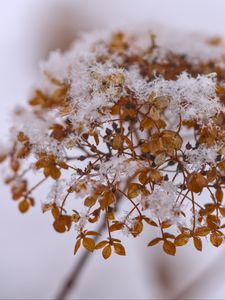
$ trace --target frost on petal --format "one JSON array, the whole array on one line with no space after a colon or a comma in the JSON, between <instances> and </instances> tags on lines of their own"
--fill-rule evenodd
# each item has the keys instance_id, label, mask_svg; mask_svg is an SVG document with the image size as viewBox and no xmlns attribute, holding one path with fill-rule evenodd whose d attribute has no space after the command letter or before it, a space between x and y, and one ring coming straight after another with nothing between
<instances>
[{"instance_id":1,"label":"frost on petal","mask_svg":"<svg viewBox=\"0 0 225 300\"><path fill-rule=\"evenodd\" d=\"M128 211L124 211L123 214L120 219L120 222L124 224L126 226L123 226L122 233L126 236L128 237L131 236L131 232L137 222L137 219L134 213L130 214L129 213Z\"/></svg>"},{"instance_id":2,"label":"frost on petal","mask_svg":"<svg viewBox=\"0 0 225 300\"><path fill-rule=\"evenodd\" d=\"M176 209L175 201L177 197L177 187L171 182L164 182L159 186L148 196L144 196L141 198L141 202L143 209L145 209L149 210L151 215L158 218L162 220L171 219L173 220L175 215L174 213Z\"/></svg>"},{"instance_id":3,"label":"frost on petal","mask_svg":"<svg viewBox=\"0 0 225 300\"><path fill-rule=\"evenodd\" d=\"M87 195L91 194L93 189L94 188L96 183L95 182L94 180L91 180L87 178L85 179L72 179L73 184L72 185L74 191L75 191L77 199L78 198L83 198Z\"/></svg>"},{"instance_id":4,"label":"frost on petal","mask_svg":"<svg viewBox=\"0 0 225 300\"><path fill-rule=\"evenodd\" d=\"M117 68L112 65L112 63L108 62L101 64L94 60L90 59L80 58L80 60L73 64L73 68L71 72L71 87L70 94L72 99L71 104L72 109L76 112L76 120L89 123L90 121L98 120L101 116L98 111L105 107L111 107L119 98L123 94L124 70L117 67Z\"/></svg>"},{"instance_id":5,"label":"frost on petal","mask_svg":"<svg viewBox=\"0 0 225 300\"><path fill-rule=\"evenodd\" d=\"M120 157L113 156L107 161L100 164L98 173L100 177L100 180L104 182L107 178L108 180L116 182L124 179L132 176L138 169L143 168L143 163L133 160L129 159L125 156L118 156Z\"/></svg>"},{"instance_id":6,"label":"frost on petal","mask_svg":"<svg viewBox=\"0 0 225 300\"><path fill-rule=\"evenodd\" d=\"M129 69L126 73L126 83L129 88L135 95L138 99L142 100L146 100L148 96L150 86L146 79L141 76L139 67L137 66L133 66L133 67Z\"/></svg>"},{"instance_id":7,"label":"frost on petal","mask_svg":"<svg viewBox=\"0 0 225 300\"><path fill-rule=\"evenodd\" d=\"M61 205L63 200L63 197L65 197L66 187L67 185L65 180L63 178L62 180L58 180L52 185L48 195L47 198L47 204L52 204Z\"/></svg>"},{"instance_id":8,"label":"frost on petal","mask_svg":"<svg viewBox=\"0 0 225 300\"><path fill-rule=\"evenodd\" d=\"M88 220L89 217L87 212L83 211L81 212L80 213L80 217L79 221L75 224L75 227L74 227L77 232L81 232L79 231L82 230L85 226L87 224Z\"/></svg>"},{"instance_id":9,"label":"frost on petal","mask_svg":"<svg viewBox=\"0 0 225 300\"><path fill-rule=\"evenodd\" d=\"M16 138L19 132L23 132L29 139L30 144L32 145L32 150L31 148L32 153L37 154L42 152L54 154L58 157L63 158L64 152L63 145L58 143L57 141L51 138L49 134L49 130L51 126L56 120L56 115L54 111L47 113L44 116L39 112L19 107L14 110L13 117L13 125L11 129L12 138Z\"/></svg>"},{"instance_id":10,"label":"frost on petal","mask_svg":"<svg viewBox=\"0 0 225 300\"><path fill-rule=\"evenodd\" d=\"M151 82L151 92L153 92L158 96L169 96L170 102L168 109L169 113L174 117L174 114L181 115L183 120L190 120L195 119L206 122L209 122L210 118L214 116L219 112L224 110L216 95L216 74L214 73L206 75L199 75L195 78L184 72L175 81L171 80L166 80L162 78L157 78L155 81Z\"/></svg>"},{"instance_id":11,"label":"frost on petal","mask_svg":"<svg viewBox=\"0 0 225 300\"><path fill-rule=\"evenodd\" d=\"M218 149L219 148L215 147L210 148L205 145L201 145L196 149L192 149L188 151L186 151L187 159L187 165L188 169L194 171L198 171L207 166L215 166L216 162L216 159L218 155Z\"/></svg>"},{"instance_id":12,"label":"frost on petal","mask_svg":"<svg viewBox=\"0 0 225 300\"><path fill-rule=\"evenodd\" d=\"M71 55L70 57L69 52L67 53L61 53L59 49L55 51L51 52L47 60L46 61L41 63L40 65L40 69L45 75L60 81L63 82L68 79L69 66L71 63Z\"/></svg>"}]
</instances>

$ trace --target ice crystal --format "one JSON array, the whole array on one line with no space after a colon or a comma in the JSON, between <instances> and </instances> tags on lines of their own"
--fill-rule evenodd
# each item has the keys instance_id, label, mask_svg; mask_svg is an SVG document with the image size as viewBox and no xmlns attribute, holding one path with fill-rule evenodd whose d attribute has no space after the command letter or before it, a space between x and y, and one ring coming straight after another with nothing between
<instances>
[{"instance_id":1,"label":"ice crystal","mask_svg":"<svg viewBox=\"0 0 225 300\"><path fill-rule=\"evenodd\" d=\"M182 116L182 119L189 120L197 118L199 120L203 121L208 122L212 116L219 112L224 110L216 94L216 74L214 73L209 74L205 75L199 75L195 78L184 72L175 80L166 80L162 78L157 79L151 83L152 89L156 94L158 96L163 96L167 95L170 99L170 103L168 109L172 114L176 113Z\"/></svg>"},{"instance_id":2,"label":"ice crystal","mask_svg":"<svg viewBox=\"0 0 225 300\"><path fill-rule=\"evenodd\" d=\"M216 161L218 154L218 147L216 147L210 148L204 145L200 145L198 148L194 149L192 149L186 152L187 158L187 166L190 170L194 171L198 171L207 166L209 168L210 166L214 166L216 165Z\"/></svg>"},{"instance_id":3,"label":"ice crystal","mask_svg":"<svg viewBox=\"0 0 225 300\"><path fill-rule=\"evenodd\" d=\"M127 177L127 176L131 176L142 167L143 169L143 165L144 164L139 161L129 159L125 156L121 156L117 157L115 156L108 160L100 164L100 167L98 171L99 176L101 181L105 181L105 179L112 181L112 180L116 182L121 180Z\"/></svg>"},{"instance_id":4,"label":"ice crystal","mask_svg":"<svg viewBox=\"0 0 225 300\"><path fill-rule=\"evenodd\" d=\"M47 198L47 203L50 204L54 204L58 205L58 206L62 204L63 197L65 196L65 189L67 186L66 180L62 179L63 180L58 180L52 185L48 195Z\"/></svg>"},{"instance_id":5,"label":"ice crystal","mask_svg":"<svg viewBox=\"0 0 225 300\"><path fill-rule=\"evenodd\" d=\"M79 220L75 225L74 227L77 232L80 232L84 228L88 221L88 212L86 212L82 211L81 213L80 211L80 216Z\"/></svg>"},{"instance_id":6,"label":"ice crystal","mask_svg":"<svg viewBox=\"0 0 225 300\"><path fill-rule=\"evenodd\" d=\"M146 196L142 197L141 202L144 210L145 209L150 209L152 215L162 220L165 220L170 219L174 220L175 213L174 213L176 209L175 201L177 198L177 188L174 184L173 182L164 182L159 186L148 196Z\"/></svg>"}]
</instances>

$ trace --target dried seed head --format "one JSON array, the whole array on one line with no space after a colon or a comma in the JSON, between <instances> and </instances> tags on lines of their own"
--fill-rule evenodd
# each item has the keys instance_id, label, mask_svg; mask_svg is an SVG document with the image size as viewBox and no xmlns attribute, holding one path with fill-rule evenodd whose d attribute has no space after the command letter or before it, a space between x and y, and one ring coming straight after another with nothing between
<instances>
[{"instance_id":1,"label":"dried seed head","mask_svg":"<svg viewBox=\"0 0 225 300\"><path fill-rule=\"evenodd\" d=\"M64 233L74 226L77 232L74 254L83 246L90 252L101 249L104 259L110 258L112 254L123 255L127 254L121 241L117 237L117 232L123 232L137 238L142 232L145 225L157 227L158 235L147 245L152 246L161 243L163 251L172 256L176 254L176 247L186 246L191 238L197 251L203 250L202 237L208 236L212 245L219 248L224 239L224 230L223 219L225 215L224 200L225 174L225 95L224 42L218 37L212 38L172 35L168 32L167 41L159 32L149 37L149 33L113 32L107 31L101 34L92 33L80 38L68 52L62 54L58 51L52 54L42 66L44 77L44 85L38 87L29 101L29 107L15 109L14 113L10 147L0 147L0 162L8 163L8 168L11 173L5 182L11 186L12 198L17 201L21 214L29 211L34 204L33 194L43 184L48 182L51 187L47 202L43 206L43 212L51 211L54 229L60 233ZM93 230L93 226L104 219L108 235L96 245L94 238L100 234ZM34 171L40 173L43 179L33 184L29 174ZM178 231L171 230L174 226Z\"/></svg>"}]
</instances>

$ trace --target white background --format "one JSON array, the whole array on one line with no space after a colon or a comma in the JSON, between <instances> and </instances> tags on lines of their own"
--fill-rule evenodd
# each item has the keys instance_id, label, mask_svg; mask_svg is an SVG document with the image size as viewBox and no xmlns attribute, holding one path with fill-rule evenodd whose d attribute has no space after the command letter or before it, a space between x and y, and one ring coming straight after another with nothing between
<instances>
[{"instance_id":1,"label":"white background","mask_svg":"<svg viewBox=\"0 0 225 300\"><path fill-rule=\"evenodd\" d=\"M102 28L109 25L141 23L154 21L177 28L225 35L225 1L221 0L108 0L57 1L41 0L1 0L0 15L0 139L7 140L7 130L10 123L10 109L17 104L23 104L27 99L38 75L37 70L38 60L46 56L46 50L55 47L60 47L60 37L65 30L71 30L71 34L80 29ZM99 254L93 254L76 288L69 297L80 299L128 299L173 298L180 290L184 289L183 297L196 299L201 298L207 299L225 298L225 269L224 265L225 253L224 247L218 250L213 248L206 242L203 254L196 253L190 244L189 249L179 249L177 257L173 258L162 255L160 248L150 249L146 248L147 241L151 239L151 232L145 232L144 236L134 241L130 238L127 242L128 254L126 258L114 257L108 262L103 261ZM79 257L73 257L74 232L64 235L59 235L52 230L50 217L41 213L40 204L26 215L21 215L16 208L16 203L11 200L7 188L1 184L0 189L0 299L52 299L60 287L69 270L73 268ZM39 195L40 203L47 194L43 190ZM200 273L203 277L203 282L198 281Z\"/></svg>"}]
</instances>

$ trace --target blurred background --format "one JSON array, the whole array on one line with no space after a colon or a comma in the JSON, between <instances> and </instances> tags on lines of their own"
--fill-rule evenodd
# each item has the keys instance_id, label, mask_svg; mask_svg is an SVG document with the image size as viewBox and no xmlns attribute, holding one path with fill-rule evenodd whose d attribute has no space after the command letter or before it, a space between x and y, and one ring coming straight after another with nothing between
<instances>
[{"instance_id":1,"label":"blurred background","mask_svg":"<svg viewBox=\"0 0 225 300\"><path fill-rule=\"evenodd\" d=\"M119 24L126 25L155 22L185 30L225 35L225 22L224 17L225 1L219 0L76 0L2 0L0 12L0 85L1 89L0 112L0 139L7 142L7 131L10 124L10 111L15 105L25 103L28 98L38 76L38 63L47 57L48 52L56 48L66 49L75 38L79 32L112 26ZM148 249L145 242L151 239L151 232L146 231L141 238L136 239L128 238L126 242L128 251L126 257L119 257L114 255L110 261L104 262L99 252L92 255L79 281L69 295L69 299L225 299L225 267L223 263L225 256L224 246L219 249L212 248L206 241L203 253L196 253L191 244L185 249L179 249L176 258L165 256L159 248ZM41 214L41 201L47 195L43 190L39 195L40 203L26 215L21 215L18 211L16 205L11 199L7 188L1 183L0 190L0 299L53 299L61 287L68 274L74 267L79 260L79 256L73 256L74 240L75 236L73 231L67 234L60 235L52 230L50 216Z\"/></svg>"}]
</instances>

